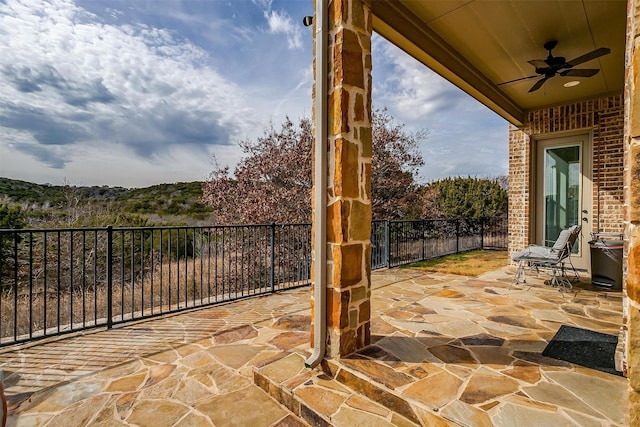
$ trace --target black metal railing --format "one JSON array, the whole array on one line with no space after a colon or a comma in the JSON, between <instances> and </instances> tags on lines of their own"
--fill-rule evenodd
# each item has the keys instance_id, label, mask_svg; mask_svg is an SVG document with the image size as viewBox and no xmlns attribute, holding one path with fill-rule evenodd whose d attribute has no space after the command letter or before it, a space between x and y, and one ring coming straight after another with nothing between
<instances>
[{"instance_id":1,"label":"black metal railing","mask_svg":"<svg viewBox=\"0 0 640 427\"><path fill-rule=\"evenodd\" d=\"M399 266L456 253L477 249L495 249L506 250L508 245L507 218L500 217L487 219L431 219L408 221L373 221L371 239L372 251L371 269Z\"/></svg>"},{"instance_id":2,"label":"black metal railing","mask_svg":"<svg viewBox=\"0 0 640 427\"><path fill-rule=\"evenodd\" d=\"M118 323L310 284L310 224L269 225L242 226L116 228L0 230L0 345L28 340L102 325L110 327Z\"/></svg>"},{"instance_id":3,"label":"black metal railing","mask_svg":"<svg viewBox=\"0 0 640 427\"><path fill-rule=\"evenodd\" d=\"M0 230L0 346L100 326L110 327L119 323L306 285L310 283L311 257L311 224L261 225L194 227L168 227ZM423 220L419 221L374 221L372 225L372 269L396 266L453 253L482 248L506 248L506 220L477 221L465 220Z\"/></svg>"}]
</instances>

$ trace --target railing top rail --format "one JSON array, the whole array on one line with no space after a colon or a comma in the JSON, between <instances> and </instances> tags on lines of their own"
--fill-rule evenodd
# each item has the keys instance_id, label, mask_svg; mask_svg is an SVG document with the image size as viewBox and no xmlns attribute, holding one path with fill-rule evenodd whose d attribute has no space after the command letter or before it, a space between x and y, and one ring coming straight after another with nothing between
<instances>
[{"instance_id":1,"label":"railing top rail","mask_svg":"<svg viewBox=\"0 0 640 427\"><path fill-rule=\"evenodd\" d=\"M31 232L66 232L89 231L106 231L110 228L114 231L142 231L188 229L210 229L233 228L231 229L246 228L278 227L299 226L311 226L311 223L274 223L272 224L249 224L227 225L215 225L193 226L180 225L172 226L155 226L133 227L114 227L110 226L102 227L89 227L67 228L40 228L18 229L0 229L0 234L28 233Z\"/></svg>"},{"instance_id":2,"label":"railing top rail","mask_svg":"<svg viewBox=\"0 0 640 427\"><path fill-rule=\"evenodd\" d=\"M66 232L89 231L107 231L110 227L112 231L142 231L188 229L188 230L207 229L228 229L251 228L271 227L275 226L283 228L289 226L312 226L312 223L263 223L261 224L220 224L193 226L187 225L177 225L173 226L169 225L157 226L129 227L119 227L111 226L97 227L39 228L17 229L0 229L0 234L7 234L37 232ZM372 220L372 223L383 223L387 222L391 224L414 223L444 221L487 221L493 219L506 219L506 217L479 218L431 218L408 220Z\"/></svg>"},{"instance_id":3,"label":"railing top rail","mask_svg":"<svg viewBox=\"0 0 640 427\"><path fill-rule=\"evenodd\" d=\"M19 229L0 229L0 234L28 233L33 232L64 232L87 231L107 231L108 227L84 227L82 228L41 228Z\"/></svg>"},{"instance_id":4,"label":"railing top rail","mask_svg":"<svg viewBox=\"0 0 640 427\"><path fill-rule=\"evenodd\" d=\"M493 219L507 219L507 216L492 216L494 217L472 218L466 218L462 217L452 218L424 218L420 219L400 220L392 220L380 219L372 220L373 223L380 223L384 222L395 223L407 223L429 221L458 221L462 220L473 221L485 221Z\"/></svg>"},{"instance_id":5,"label":"railing top rail","mask_svg":"<svg viewBox=\"0 0 640 427\"><path fill-rule=\"evenodd\" d=\"M248 224L226 225L214 225L192 226L186 226L182 225L178 226L156 226L134 227L113 227L113 231L148 230L160 230L158 229L166 230L170 229L172 230L179 229L181 230L186 229L190 230L201 229L229 229L252 228L284 227L289 226L311 226L311 223L285 223L281 224L277 223L267 223L263 224Z\"/></svg>"}]
</instances>

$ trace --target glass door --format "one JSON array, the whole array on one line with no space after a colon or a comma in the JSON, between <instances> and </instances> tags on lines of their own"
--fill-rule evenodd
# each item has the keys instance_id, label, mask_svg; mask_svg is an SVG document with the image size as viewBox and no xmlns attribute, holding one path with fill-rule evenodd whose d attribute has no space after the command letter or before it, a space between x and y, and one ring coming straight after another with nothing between
<instances>
[{"instance_id":1,"label":"glass door","mask_svg":"<svg viewBox=\"0 0 640 427\"><path fill-rule=\"evenodd\" d=\"M576 268L588 270L590 266L588 244L588 237L591 230L590 220L591 216L591 173L588 134L578 136L538 141L536 193L536 243L551 247L558 237L561 231L575 225L582 225L583 229L573 249L572 261Z\"/></svg>"},{"instance_id":2,"label":"glass door","mask_svg":"<svg viewBox=\"0 0 640 427\"><path fill-rule=\"evenodd\" d=\"M543 199L544 223L543 244L549 247L553 245L562 230L580 223L581 189L581 148L578 144L570 146L544 149L544 194ZM578 250L576 246L574 253Z\"/></svg>"}]
</instances>

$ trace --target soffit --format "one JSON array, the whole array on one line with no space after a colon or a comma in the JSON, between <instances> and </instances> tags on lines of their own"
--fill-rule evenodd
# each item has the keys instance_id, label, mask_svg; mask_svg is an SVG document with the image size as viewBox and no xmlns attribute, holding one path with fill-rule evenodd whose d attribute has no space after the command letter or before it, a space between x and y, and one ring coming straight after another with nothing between
<instances>
[{"instance_id":1,"label":"soffit","mask_svg":"<svg viewBox=\"0 0 640 427\"><path fill-rule=\"evenodd\" d=\"M374 30L387 39L513 123L520 124L528 110L622 92L624 84L624 62L626 19L626 0L614 0L552 1L496 0L371 0ZM548 80L537 92L527 92L539 77L503 84L509 81L529 76L536 76L535 68L526 61L533 59L545 59L548 53L542 46L549 40L558 40L558 45L553 51L553 56L562 56L569 60L600 47L610 48L612 53L579 65L574 68L597 68L602 70L592 78L556 76ZM581 81L578 86L567 88L562 85L571 80Z\"/></svg>"}]
</instances>

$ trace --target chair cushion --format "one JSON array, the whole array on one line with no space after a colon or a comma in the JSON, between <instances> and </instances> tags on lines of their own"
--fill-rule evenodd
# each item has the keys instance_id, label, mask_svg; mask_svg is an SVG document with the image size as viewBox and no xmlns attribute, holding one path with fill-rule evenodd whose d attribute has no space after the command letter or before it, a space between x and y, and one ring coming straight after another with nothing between
<instances>
[{"instance_id":1,"label":"chair cushion","mask_svg":"<svg viewBox=\"0 0 640 427\"><path fill-rule=\"evenodd\" d=\"M565 230L562 230L555 243L552 248L553 251L560 251L566 248L567 244L572 233L575 228L575 226Z\"/></svg>"},{"instance_id":2,"label":"chair cushion","mask_svg":"<svg viewBox=\"0 0 640 427\"><path fill-rule=\"evenodd\" d=\"M548 247L539 245L532 245L523 251L512 254L510 258L514 261L520 261L529 258L534 258L547 259L552 261L562 256L562 252L567 248L567 245L570 241L573 234L581 228L576 225L561 231L557 239L552 247Z\"/></svg>"},{"instance_id":3,"label":"chair cushion","mask_svg":"<svg viewBox=\"0 0 640 427\"><path fill-rule=\"evenodd\" d=\"M514 261L518 261L532 259L541 259L554 260L558 258L558 252L552 251L551 248L536 245L532 245L523 251L512 254L511 259Z\"/></svg>"}]
</instances>

